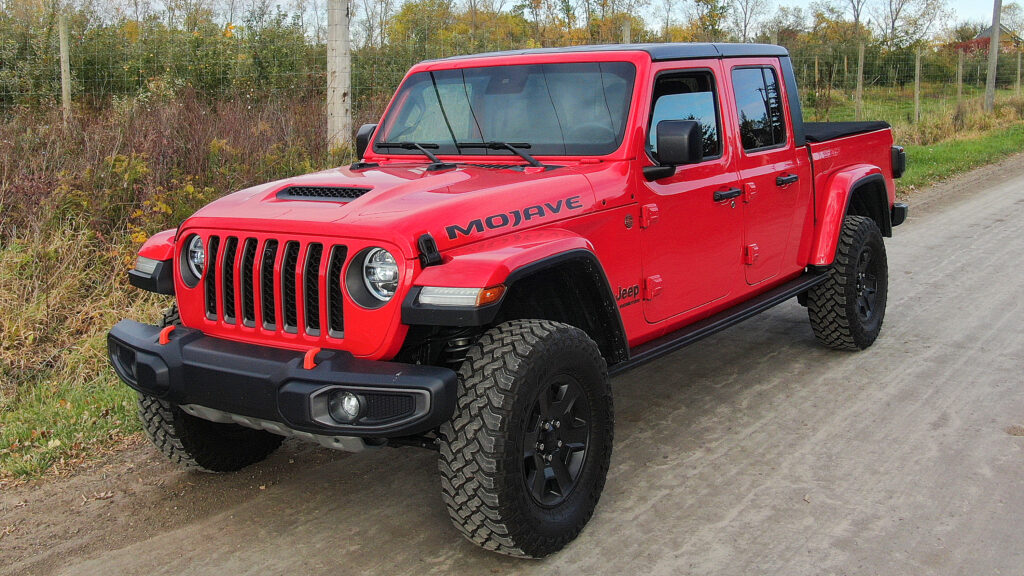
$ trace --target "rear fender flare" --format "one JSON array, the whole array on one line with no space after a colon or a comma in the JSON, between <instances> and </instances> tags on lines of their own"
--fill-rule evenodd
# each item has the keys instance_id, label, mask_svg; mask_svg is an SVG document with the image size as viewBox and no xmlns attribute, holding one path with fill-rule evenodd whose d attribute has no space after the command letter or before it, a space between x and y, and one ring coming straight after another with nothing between
<instances>
[{"instance_id":1,"label":"rear fender flare","mask_svg":"<svg viewBox=\"0 0 1024 576\"><path fill-rule=\"evenodd\" d=\"M864 203L881 204L877 208L877 214L874 218L884 236L891 236L890 208L886 180L880 168L870 165L857 165L844 170L832 176L826 187L820 219L816 224L809 265L828 266L833 262L845 216L849 213L854 196L860 197Z\"/></svg>"}]
</instances>

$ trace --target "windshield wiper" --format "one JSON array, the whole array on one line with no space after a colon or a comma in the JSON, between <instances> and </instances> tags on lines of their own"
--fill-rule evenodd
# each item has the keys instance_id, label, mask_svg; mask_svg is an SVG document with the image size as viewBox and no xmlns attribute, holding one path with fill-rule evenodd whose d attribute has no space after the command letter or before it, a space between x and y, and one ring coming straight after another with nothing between
<instances>
[{"instance_id":1,"label":"windshield wiper","mask_svg":"<svg viewBox=\"0 0 1024 576\"><path fill-rule=\"evenodd\" d=\"M544 165L522 149L532 148L529 143L511 143L496 141L491 141L487 142L471 142L455 143L459 149L466 148L482 148L490 150L507 150L519 156L534 167L543 167Z\"/></svg>"},{"instance_id":2,"label":"windshield wiper","mask_svg":"<svg viewBox=\"0 0 1024 576\"><path fill-rule=\"evenodd\" d=\"M398 148L408 150L417 150L427 157L431 161L431 165L427 169L431 171L452 168L456 165L441 161L435 154L430 151L432 149L439 149L439 145L432 143L400 142L379 142L375 145L382 148Z\"/></svg>"}]
</instances>

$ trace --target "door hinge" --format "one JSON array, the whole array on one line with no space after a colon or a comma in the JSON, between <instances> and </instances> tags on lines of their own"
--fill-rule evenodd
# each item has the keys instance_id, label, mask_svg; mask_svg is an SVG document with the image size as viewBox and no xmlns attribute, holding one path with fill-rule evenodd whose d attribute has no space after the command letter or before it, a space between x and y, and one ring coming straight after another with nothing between
<instances>
[{"instance_id":1,"label":"door hinge","mask_svg":"<svg viewBox=\"0 0 1024 576\"><path fill-rule=\"evenodd\" d=\"M744 260L746 265L753 265L756 261L758 257L759 253L759 248L757 244L750 244L745 247L744 254Z\"/></svg>"},{"instance_id":2,"label":"door hinge","mask_svg":"<svg viewBox=\"0 0 1024 576\"><path fill-rule=\"evenodd\" d=\"M750 203L754 198L757 194L757 188L756 184L752 183L746 183L743 185L744 195L744 199L743 199L745 203Z\"/></svg>"},{"instance_id":3,"label":"door hinge","mask_svg":"<svg viewBox=\"0 0 1024 576\"><path fill-rule=\"evenodd\" d=\"M663 281L661 275L653 275L646 278L644 282L644 300L653 300L656 296L660 295L663 289L662 285Z\"/></svg>"},{"instance_id":4,"label":"door hinge","mask_svg":"<svg viewBox=\"0 0 1024 576\"><path fill-rule=\"evenodd\" d=\"M640 227L644 229L648 228L659 219L659 210L657 204L648 204L641 207Z\"/></svg>"}]
</instances>

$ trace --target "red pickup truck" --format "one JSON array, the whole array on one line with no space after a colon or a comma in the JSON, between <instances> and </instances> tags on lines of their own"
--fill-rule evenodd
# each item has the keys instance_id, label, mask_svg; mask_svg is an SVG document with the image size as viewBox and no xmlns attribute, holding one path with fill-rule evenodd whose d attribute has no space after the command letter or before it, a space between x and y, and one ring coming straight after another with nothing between
<instances>
[{"instance_id":1,"label":"red pickup truck","mask_svg":"<svg viewBox=\"0 0 1024 576\"><path fill-rule=\"evenodd\" d=\"M804 123L789 53L779 46L730 44L649 44L526 50L427 61L410 69L379 124L363 126L356 135L359 163L243 190L212 202L180 225L147 240L129 277L132 285L177 299L159 326L123 320L109 332L109 358L119 377L139 393L140 416L150 438L165 455L185 466L208 471L232 471L263 459L289 436L348 451L409 444L439 450L442 495L455 526L477 545L506 554L541 558L575 539L593 513L603 488L612 450L613 414L609 378L795 297L807 307L813 333L826 347L860 350L875 342L885 313L888 274L883 238L907 217L907 206L895 202L894 180L904 171L906 157L884 122Z\"/></svg>"}]
</instances>

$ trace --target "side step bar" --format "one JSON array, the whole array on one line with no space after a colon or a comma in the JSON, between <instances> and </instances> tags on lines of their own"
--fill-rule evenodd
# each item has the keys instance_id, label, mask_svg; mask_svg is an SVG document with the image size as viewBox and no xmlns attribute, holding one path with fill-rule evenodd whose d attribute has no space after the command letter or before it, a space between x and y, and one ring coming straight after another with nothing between
<instances>
[{"instance_id":1,"label":"side step bar","mask_svg":"<svg viewBox=\"0 0 1024 576\"><path fill-rule=\"evenodd\" d=\"M828 272L810 271L790 281L722 312L636 347L631 350L630 359L613 365L609 367L609 374L614 376L679 349L734 325L792 298L827 279Z\"/></svg>"}]
</instances>

